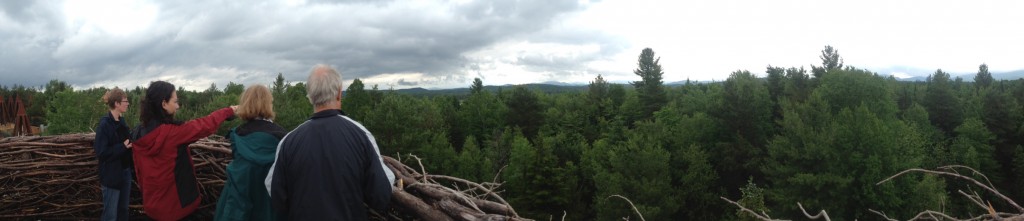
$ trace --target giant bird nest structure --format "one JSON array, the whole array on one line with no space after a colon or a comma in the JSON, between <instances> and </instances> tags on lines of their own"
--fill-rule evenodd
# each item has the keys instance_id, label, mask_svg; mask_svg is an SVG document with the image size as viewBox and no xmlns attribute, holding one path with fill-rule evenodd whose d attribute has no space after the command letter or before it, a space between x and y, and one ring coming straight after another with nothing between
<instances>
[{"instance_id":1,"label":"giant bird nest structure","mask_svg":"<svg viewBox=\"0 0 1024 221\"><path fill-rule=\"evenodd\" d=\"M97 163L92 145L95 135L90 133L50 136L30 136L3 138L0 142L0 219L67 219L86 220L98 218L102 208L100 187L97 176ZM529 220L519 216L511 206L498 194L499 183L493 182L478 183L451 176L427 174L417 157L409 155L405 160L419 164L419 170L404 164L402 160L384 156L384 162L396 175L397 182L393 188L392 207L386 214L370 213L371 218L379 220ZM227 164L231 161L230 143L222 137L214 135L190 145L197 179L201 187L203 202L191 218L206 220L212 219L218 197L225 182ZM132 201L130 206L134 218L145 218L137 186L133 185Z\"/></svg>"}]
</instances>

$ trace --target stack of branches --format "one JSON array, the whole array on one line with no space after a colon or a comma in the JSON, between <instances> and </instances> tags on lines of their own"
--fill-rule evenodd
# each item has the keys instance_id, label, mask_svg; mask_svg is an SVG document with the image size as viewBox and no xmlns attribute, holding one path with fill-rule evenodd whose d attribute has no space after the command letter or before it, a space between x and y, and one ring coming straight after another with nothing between
<instances>
[{"instance_id":1,"label":"stack of branches","mask_svg":"<svg viewBox=\"0 0 1024 221\"><path fill-rule=\"evenodd\" d=\"M1024 221L1024 209L1019 204L996 189L987 176L970 167L959 165L950 165L936 168L935 170L916 168L909 169L902 171L875 184L880 185L900 176L910 173L916 172L949 177L964 180L971 184L978 186L1011 206L1017 212L999 212L989 203L984 203L982 197L975 191L966 192L958 189L958 193L965 197L988 213L977 216L968 218L957 218L939 211L928 210L920 212L915 216L908 220L945 220L964 221L987 220L1010 221ZM742 211L752 215L759 220L770 221L775 221L780 220L772 218L762 211L759 213L743 206L736 202L723 197L719 197L723 200L736 206ZM826 211L822 209L817 215L810 215L799 202L797 204L802 213L809 219L823 219L827 221L831 220ZM889 221L897 221L897 219L888 217L884 212L868 209L872 213L876 214ZM970 172L970 175L963 175L960 171L965 171ZM982 182L971 176L977 176L986 182Z\"/></svg>"},{"instance_id":2,"label":"stack of branches","mask_svg":"<svg viewBox=\"0 0 1024 221\"><path fill-rule=\"evenodd\" d=\"M88 219L98 217L102 209L101 191L97 173L97 163L92 144L96 134L89 133L52 136L25 136L0 139L0 199L0 219ZM225 167L230 161L230 145L222 137L214 136L192 144L196 175L202 191L202 204L193 217L200 219L211 219L215 208L215 203L225 182ZM133 184L130 206L132 216L137 217L143 216L140 193L137 185Z\"/></svg>"},{"instance_id":3,"label":"stack of branches","mask_svg":"<svg viewBox=\"0 0 1024 221\"><path fill-rule=\"evenodd\" d=\"M92 219L99 216L102 209L101 192L97 174L97 163L92 145L95 133L48 136L28 136L4 138L0 142L0 220L13 219ZM497 194L499 185L493 182L480 184L455 177L428 174L422 169L418 172L396 159L385 156L383 160L399 181L393 188L392 208L385 214L369 214L377 220L522 220L510 205ZM215 205L226 180L226 167L231 160L231 145L224 137L213 135L190 145L202 196L201 206L191 217L200 220L211 220L215 211ZM133 184L130 206L133 218L144 216L137 184Z\"/></svg>"},{"instance_id":4,"label":"stack of branches","mask_svg":"<svg viewBox=\"0 0 1024 221\"><path fill-rule=\"evenodd\" d=\"M412 219L445 221L460 220L464 221L481 220L528 220L521 217L514 210L497 192L500 183L494 182L477 183L456 177L428 174L423 168L422 163L418 157L411 155L409 158L414 158L420 166L419 172L395 159L385 156L383 161L396 176L396 184L393 188L392 204L394 209L386 216L380 215L373 215L377 219L405 220L411 218L396 215L399 214L408 214L413 215Z\"/></svg>"}]
</instances>

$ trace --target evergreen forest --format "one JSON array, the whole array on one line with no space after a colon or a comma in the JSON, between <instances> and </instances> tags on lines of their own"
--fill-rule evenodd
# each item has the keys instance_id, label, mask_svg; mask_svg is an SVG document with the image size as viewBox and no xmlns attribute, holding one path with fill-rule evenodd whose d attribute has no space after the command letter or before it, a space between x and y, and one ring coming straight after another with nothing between
<instances>
[{"instance_id":1,"label":"evergreen forest","mask_svg":"<svg viewBox=\"0 0 1024 221\"><path fill-rule=\"evenodd\" d=\"M412 154L421 159L427 173L449 175L476 182L503 182L500 194L523 216L540 220L640 220L630 203L612 195L627 197L645 220L756 220L719 196L774 217L802 218L797 202L810 211L826 210L832 218L873 220L882 218L868 210L880 211L895 219L908 219L925 210L941 211L955 217L971 217L987 213L957 191L977 192L998 211L1013 211L1011 206L963 180L918 173L905 175L879 185L875 183L906 169L961 165L977 169L998 189L1014 200L1024 201L1024 80L995 80L985 64L981 64L974 79L953 78L946 72L937 69L926 81L908 82L844 64L837 50L827 45L811 68L767 66L764 77L739 69L722 82L689 82L679 85L665 85L659 58L651 48L643 50L637 58L635 81L628 84L610 83L598 74L587 86L577 90L546 91L524 86L504 86L488 91L480 78L466 84L470 89L466 93L421 95L379 89L356 79L345 89L342 107L346 114L366 126L375 136L383 154L409 161ZM0 88L0 96L32 97L27 109L34 125L46 124L46 135L91 132L107 110L99 99L108 88L75 89L65 82L53 80L41 88L18 86ZM291 130L313 114L302 79L284 79L280 73L276 79L266 79L274 95L275 122ZM230 83L221 88L214 84L204 91L178 90L181 120L194 119L237 102L246 85ZM126 88L132 105L126 117L130 125L138 125L138 106L144 87ZM222 125L218 133L222 135L242 122L235 120Z\"/></svg>"}]
</instances>

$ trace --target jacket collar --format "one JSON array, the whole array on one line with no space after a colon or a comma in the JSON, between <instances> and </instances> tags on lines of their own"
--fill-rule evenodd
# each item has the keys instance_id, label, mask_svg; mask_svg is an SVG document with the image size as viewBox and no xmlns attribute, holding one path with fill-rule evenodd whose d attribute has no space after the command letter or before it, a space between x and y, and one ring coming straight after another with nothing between
<instances>
[{"instance_id":1,"label":"jacket collar","mask_svg":"<svg viewBox=\"0 0 1024 221\"><path fill-rule=\"evenodd\" d=\"M119 123L124 122L124 117L122 113L122 115L119 120L118 118L116 122L111 112L108 110L106 115L105 117L109 122L114 123Z\"/></svg>"},{"instance_id":2,"label":"jacket collar","mask_svg":"<svg viewBox=\"0 0 1024 221\"><path fill-rule=\"evenodd\" d=\"M344 112L338 109L330 109L328 110L324 110L316 113L309 119L317 119L327 117L331 117L339 115L346 115Z\"/></svg>"}]
</instances>

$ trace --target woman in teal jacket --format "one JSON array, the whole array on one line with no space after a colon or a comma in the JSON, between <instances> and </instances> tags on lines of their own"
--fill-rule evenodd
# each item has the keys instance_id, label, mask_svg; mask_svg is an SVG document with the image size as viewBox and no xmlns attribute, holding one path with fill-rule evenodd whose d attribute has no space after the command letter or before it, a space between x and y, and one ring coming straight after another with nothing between
<instances>
[{"instance_id":1,"label":"woman in teal jacket","mask_svg":"<svg viewBox=\"0 0 1024 221\"><path fill-rule=\"evenodd\" d=\"M231 130L228 136L232 144L233 160L227 167L227 180L217 204L215 220L276 220L268 193L264 187L264 181L274 160L278 144L287 132L281 127L273 123L274 114L272 105L273 99L269 89L262 85L254 85L246 89L240 98L240 104L235 114L244 120L243 124Z\"/></svg>"}]
</instances>

